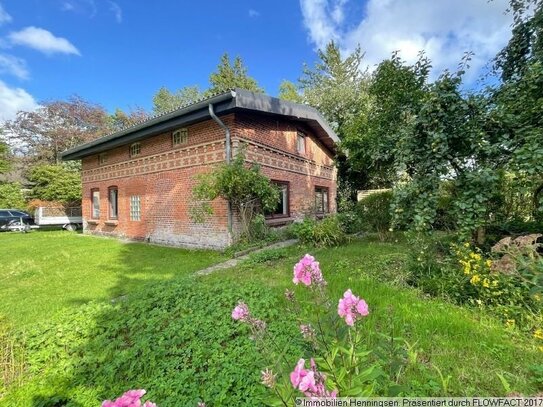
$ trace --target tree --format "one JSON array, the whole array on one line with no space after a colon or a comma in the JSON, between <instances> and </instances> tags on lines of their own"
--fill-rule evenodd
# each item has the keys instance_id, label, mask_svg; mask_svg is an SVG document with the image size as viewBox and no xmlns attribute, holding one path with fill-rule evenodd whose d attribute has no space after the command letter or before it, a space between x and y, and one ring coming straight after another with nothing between
<instances>
[{"instance_id":1,"label":"tree","mask_svg":"<svg viewBox=\"0 0 543 407\"><path fill-rule=\"evenodd\" d=\"M399 138L407 125L418 112L428 91L427 83L430 66L430 62L422 53L416 63L412 65L408 65L399 58L398 54L394 53L391 58L380 63L371 78L371 82L368 88L368 96L369 100L365 108L361 108L347 124L342 145L349 153L349 162L352 168L359 173L365 175L366 181L365 188L384 188L391 187L396 178L395 162Z\"/></svg>"},{"instance_id":2,"label":"tree","mask_svg":"<svg viewBox=\"0 0 543 407\"><path fill-rule=\"evenodd\" d=\"M273 186L268 178L261 173L259 166L255 163L249 166L245 164L245 151L241 150L230 164L224 164L217 167L210 173L201 175L193 191L194 198L202 204L191 213L194 220L203 221L205 214L212 214L212 209L209 203L219 197L230 202L232 209L240 216L241 236L251 240L251 224L255 216L274 209L279 199L279 191Z\"/></svg>"},{"instance_id":3,"label":"tree","mask_svg":"<svg viewBox=\"0 0 543 407\"><path fill-rule=\"evenodd\" d=\"M15 119L5 123L7 139L16 152L35 162L46 163L60 163L60 152L84 142L90 141L106 134L110 131L109 118L106 111L99 105L93 104L77 96L73 96L66 101L52 101L44 103L37 110L30 112L19 111Z\"/></svg>"},{"instance_id":4,"label":"tree","mask_svg":"<svg viewBox=\"0 0 543 407\"><path fill-rule=\"evenodd\" d=\"M11 168L10 155L11 157L10 150L8 144L2 141L0 141L0 175L9 172Z\"/></svg>"},{"instance_id":5,"label":"tree","mask_svg":"<svg viewBox=\"0 0 543 407\"><path fill-rule=\"evenodd\" d=\"M109 116L111 132L119 131L120 130L134 125L145 120L149 117L146 111L142 108L139 107L133 110L132 110L127 113L118 107L113 114Z\"/></svg>"},{"instance_id":6,"label":"tree","mask_svg":"<svg viewBox=\"0 0 543 407\"><path fill-rule=\"evenodd\" d=\"M300 93L298 89L297 85L292 82L287 80L283 80L280 85L279 90L279 98L285 100L297 103L303 103L303 97Z\"/></svg>"},{"instance_id":7,"label":"tree","mask_svg":"<svg viewBox=\"0 0 543 407\"><path fill-rule=\"evenodd\" d=\"M45 164L35 166L30 172L28 180L34 184L31 194L34 199L67 203L79 202L81 199L81 182L79 166L72 164L64 164L56 165Z\"/></svg>"},{"instance_id":8,"label":"tree","mask_svg":"<svg viewBox=\"0 0 543 407\"><path fill-rule=\"evenodd\" d=\"M354 121L366 116L370 101L368 94L369 76L360 69L363 55L359 47L353 52L345 57L343 57L338 45L332 41L327 45L325 49L318 52L319 60L312 69L305 65L302 76L299 80L299 87L302 92L303 101L319 110L331 125L341 140L336 160L338 168L339 196L349 196L354 200L356 196L356 189L361 189L367 186L368 179L365 173L352 166L350 156L351 152L348 146L344 143L351 131L357 131L353 125ZM285 84L285 91L293 89L291 85Z\"/></svg>"},{"instance_id":9,"label":"tree","mask_svg":"<svg viewBox=\"0 0 543 407\"><path fill-rule=\"evenodd\" d=\"M264 91L258 84L256 80L247 74L247 69L244 65L242 60L238 55L231 64L229 56L226 52L225 54L223 54L215 72L211 73L209 80L211 86L206 93L209 95L224 92L230 89L239 88L259 93L263 93Z\"/></svg>"},{"instance_id":10,"label":"tree","mask_svg":"<svg viewBox=\"0 0 543 407\"><path fill-rule=\"evenodd\" d=\"M338 45L332 41L322 50L318 51L319 60L312 69L305 65L302 76L298 82L305 102L314 107L322 113L338 134L340 138L344 139L346 125L363 111L365 111L368 100L368 91L369 79L368 75L361 71L361 64L363 55L359 47L352 53L344 58L341 53Z\"/></svg>"},{"instance_id":11,"label":"tree","mask_svg":"<svg viewBox=\"0 0 543 407\"><path fill-rule=\"evenodd\" d=\"M182 106L194 103L203 97L203 95L198 86L194 85L195 86L186 86L174 92L172 92L165 87L161 87L155 94L153 97L153 112L156 114L161 114L178 108Z\"/></svg>"}]
</instances>

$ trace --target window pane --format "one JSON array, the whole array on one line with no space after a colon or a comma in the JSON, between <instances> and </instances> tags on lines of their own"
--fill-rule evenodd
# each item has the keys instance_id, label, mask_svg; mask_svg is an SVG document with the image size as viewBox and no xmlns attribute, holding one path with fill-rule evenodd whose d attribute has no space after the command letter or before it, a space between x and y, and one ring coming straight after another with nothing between
<instances>
[{"instance_id":1,"label":"window pane","mask_svg":"<svg viewBox=\"0 0 543 407\"><path fill-rule=\"evenodd\" d=\"M284 183L276 182L272 181L272 183L276 185L279 189L279 196L277 204L274 209L266 213L266 216L272 217L277 216L289 216L288 210L289 206L289 193L288 184Z\"/></svg>"},{"instance_id":2,"label":"window pane","mask_svg":"<svg viewBox=\"0 0 543 407\"><path fill-rule=\"evenodd\" d=\"M323 197L323 212L328 212L328 190L326 189L324 189L322 193Z\"/></svg>"},{"instance_id":3,"label":"window pane","mask_svg":"<svg viewBox=\"0 0 543 407\"><path fill-rule=\"evenodd\" d=\"M140 196L136 196L134 195L130 197L130 219L133 221L141 221L141 217Z\"/></svg>"},{"instance_id":4,"label":"window pane","mask_svg":"<svg viewBox=\"0 0 543 407\"><path fill-rule=\"evenodd\" d=\"M96 219L100 217L100 197L99 192L99 190L92 191L92 218L96 218Z\"/></svg>"},{"instance_id":5,"label":"window pane","mask_svg":"<svg viewBox=\"0 0 543 407\"><path fill-rule=\"evenodd\" d=\"M110 212L110 218L117 218L118 216L118 190L114 188L109 190L109 194Z\"/></svg>"}]
</instances>

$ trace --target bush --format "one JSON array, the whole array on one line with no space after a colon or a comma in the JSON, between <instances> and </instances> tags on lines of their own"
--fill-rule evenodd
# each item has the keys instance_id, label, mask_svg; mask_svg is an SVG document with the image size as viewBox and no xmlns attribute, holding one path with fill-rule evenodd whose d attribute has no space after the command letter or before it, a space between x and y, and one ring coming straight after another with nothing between
<instances>
[{"instance_id":1,"label":"bush","mask_svg":"<svg viewBox=\"0 0 543 407\"><path fill-rule=\"evenodd\" d=\"M102 400L114 398L129 388L143 388L148 390L147 397L161 406L196 406L200 399L210 405L230 405L261 406L265 389L260 383L260 373L253 368L261 364L262 356L255 350L252 342L230 317L232 305L242 299L262 317L274 322L269 329L286 356L295 359L302 351L302 339L296 341L297 331L291 318L283 313L282 299L257 284L241 285L218 280L213 283L192 279L176 283L168 282L140 292L140 297L132 297L122 302L85 305L75 310L65 311L50 322L32 328L26 336L26 347L29 366L27 381L20 387L11 389L3 401L7 405L59 405L98 406Z\"/></svg>"},{"instance_id":2,"label":"bush","mask_svg":"<svg viewBox=\"0 0 543 407\"><path fill-rule=\"evenodd\" d=\"M4 208L23 209L26 207L25 200L21 189L21 185L17 183L0 183L0 208Z\"/></svg>"},{"instance_id":3,"label":"bush","mask_svg":"<svg viewBox=\"0 0 543 407\"><path fill-rule=\"evenodd\" d=\"M364 229L369 232L374 232L378 233L381 240L385 239L391 226L392 218L390 211L393 195L392 191L386 191L384 192L374 193L364 198L358 202L357 208L363 224Z\"/></svg>"},{"instance_id":4,"label":"bush","mask_svg":"<svg viewBox=\"0 0 543 407\"><path fill-rule=\"evenodd\" d=\"M319 247L328 247L340 245L346 241L347 237L337 216L332 215L321 220L317 220L310 218L305 218L301 223L296 223L291 226L293 234L299 239L301 243L313 245Z\"/></svg>"},{"instance_id":5,"label":"bush","mask_svg":"<svg viewBox=\"0 0 543 407\"><path fill-rule=\"evenodd\" d=\"M516 270L511 270L506 273L499 271L498 267L503 260L498 259L497 255L488 255L467 242L461 245L453 244L451 237L419 236L411 238L412 246L408 263L409 275L408 282L433 296L446 297L458 304L474 306L485 310L510 326L516 326L525 331L532 332L540 328L543 322L542 313L541 286L531 281L525 269L543 270L543 261L535 256L523 256L517 262ZM513 258L508 258L506 263L511 266Z\"/></svg>"}]
</instances>

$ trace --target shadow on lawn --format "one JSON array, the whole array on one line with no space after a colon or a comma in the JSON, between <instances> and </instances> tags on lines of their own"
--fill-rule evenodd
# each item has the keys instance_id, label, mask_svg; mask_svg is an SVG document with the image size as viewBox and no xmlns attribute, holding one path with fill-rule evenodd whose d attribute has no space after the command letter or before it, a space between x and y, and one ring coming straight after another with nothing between
<instances>
[{"instance_id":1,"label":"shadow on lawn","mask_svg":"<svg viewBox=\"0 0 543 407\"><path fill-rule=\"evenodd\" d=\"M219 254L211 251L194 251L156 246L140 243L129 243L122 246L115 264L111 264L109 271L116 275L116 284L110 288L108 305L83 307L83 318L79 314L73 323L69 322L61 329L77 330L81 333L74 344L67 344L65 349L57 350L65 358L71 356L64 370L57 369L48 379L41 392L32 398L32 407L46 407L69 406L74 407L99 406L104 399L114 399L131 389L148 389L151 393L156 385L150 364L159 364L158 371L163 372L165 356L155 357L154 352L170 354L163 344L153 343L153 337L161 336L161 330L168 329L169 321L175 317L164 313L157 320L162 324L159 328L143 322L149 319L148 312L162 307L161 290L165 291L165 284L183 284L196 271L210 265L214 259L218 261L222 260ZM170 359L175 370L183 370L183 359ZM89 396L77 396L80 390L97 398L93 404L87 402ZM71 301L77 306L88 302L83 298ZM135 328L134 321L142 321L142 329ZM48 397L50 389L59 396ZM139 307L140 299L145 301L145 306Z\"/></svg>"}]
</instances>

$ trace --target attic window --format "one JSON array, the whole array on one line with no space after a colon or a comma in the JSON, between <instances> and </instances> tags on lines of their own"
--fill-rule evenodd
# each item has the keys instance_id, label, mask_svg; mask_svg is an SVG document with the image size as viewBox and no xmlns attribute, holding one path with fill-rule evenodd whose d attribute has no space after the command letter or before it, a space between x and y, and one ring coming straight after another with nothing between
<instances>
[{"instance_id":1,"label":"attic window","mask_svg":"<svg viewBox=\"0 0 543 407\"><path fill-rule=\"evenodd\" d=\"M132 157L139 156L141 152L141 143L137 142L130 145L129 151L130 157Z\"/></svg>"},{"instance_id":2,"label":"attic window","mask_svg":"<svg viewBox=\"0 0 543 407\"><path fill-rule=\"evenodd\" d=\"M107 153L100 153L98 159L100 165L103 165L107 163L107 159L108 159Z\"/></svg>"},{"instance_id":3,"label":"attic window","mask_svg":"<svg viewBox=\"0 0 543 407\"><path fill-rule=\"evenodd\" d=\"M297 152L301 154L304 154L306 150L306 144L305 142L306 136L303 132L299 131L297 133L297 145L296 143L297 148Z\"/></svg>"},{"instance_id":4,"label":"attic window","mask_svg":"<svg viewBox=\"0 0 543 407\"><path fill-rule=\"evenodd\" d=\"M183 128L177 130L172 133L172 142L174 146L180 145L183 144L187 144L188 140L188 130L187 128Z\"/></svg>"}]
</instances>

